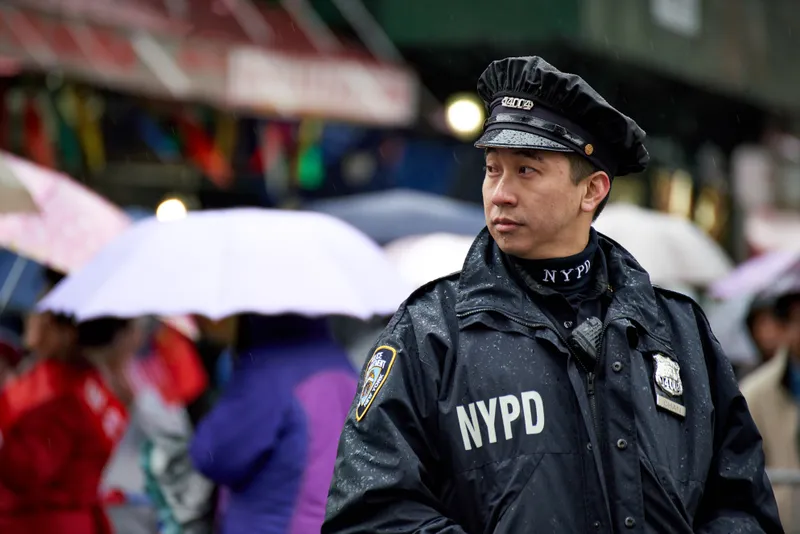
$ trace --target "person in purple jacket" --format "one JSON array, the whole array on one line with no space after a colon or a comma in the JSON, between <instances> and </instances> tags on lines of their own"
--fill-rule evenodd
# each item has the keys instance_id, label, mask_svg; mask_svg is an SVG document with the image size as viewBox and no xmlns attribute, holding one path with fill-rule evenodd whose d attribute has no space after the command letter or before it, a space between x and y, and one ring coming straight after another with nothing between
<instances>
[{"instance_id":1,"label":"person in purple jacket","mask_svg":"<svg viewBox=\"0 0 800 534\"><path fill-rule=\"evenodd\" d=\"M274 317L242 315L237 320L234 370L214 409L198 425L191 447L191 457L197 470L221 486L227 496L221 524L223 534L304 534L320 532L324 517L327 494L332 476L339 436L356 390L357 378L346 353L333 339L326 320L287 315Z\"/></svg>"}]
</instances>

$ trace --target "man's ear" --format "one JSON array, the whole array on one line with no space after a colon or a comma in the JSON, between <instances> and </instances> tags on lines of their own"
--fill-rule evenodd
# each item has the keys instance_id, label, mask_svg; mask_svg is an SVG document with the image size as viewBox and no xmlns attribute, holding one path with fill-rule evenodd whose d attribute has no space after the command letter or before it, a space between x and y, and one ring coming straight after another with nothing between
<instances>
[{"instance_id":1,"label":"man's ear","mask_svg":"<svg viewBox=\"0 0 800 534\"><path fill-rule=\"evenodd\" d=\"M609 193L611 185L611 180L605 171L597 171L585 178L583 182L585 185L585 191L581 203L581 210L589 213L593 213L602 201Z\"/></svg>"}]
</instances>

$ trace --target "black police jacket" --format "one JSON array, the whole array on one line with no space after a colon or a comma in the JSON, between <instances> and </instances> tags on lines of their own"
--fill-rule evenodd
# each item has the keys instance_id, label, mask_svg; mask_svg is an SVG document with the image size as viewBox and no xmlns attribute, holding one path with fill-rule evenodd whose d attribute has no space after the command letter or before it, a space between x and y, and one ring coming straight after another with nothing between
<instances>
[{"instance_id":1,"label":"black police jacket","mask_svg":"<svg viewBox=\"0 0 800 534\"><path fill-rule=\"evenodd\" d=\"M651 286L648 275L623 248L601 235L600 246L606 258L610 296L597 367L582 366L566 341L513 274L486 229L474 243L461 273L430 283L413 294L390 321L367 365L340 440L323 533L438 533L457 534L629 532L688 533L782 533L772 489L765 472L761 440L731 369L700 308L690 298Z\"/></svg>"}]
</instances>

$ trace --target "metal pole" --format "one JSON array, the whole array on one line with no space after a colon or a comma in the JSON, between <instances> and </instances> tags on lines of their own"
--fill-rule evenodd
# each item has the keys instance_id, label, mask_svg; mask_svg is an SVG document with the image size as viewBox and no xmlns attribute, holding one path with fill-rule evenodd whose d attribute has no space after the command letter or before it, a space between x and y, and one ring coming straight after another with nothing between
<instances>
[{"instance_id":1,"label":"metal pole","mask_svg":"<svg viewBox=\"0 0 800 534\"><path fill-rule=\"evenodd\" d=\"M368 49L379 59L401 63L406 63L400 52L380 25L360 0L332 0L342 14ZM420 97L427 102L428 107L439 110L441 103L427 87L420 82ZM434 120L432 125L436 125Z\"/></svg>"},{"instance_id":2,"label":"metal pole","mask_svg":"<svg viewBox=\"0 0 800 534\"><path fill-rule=\"evenodd\" d=\"M766 470L771 483L775 485L800 485L800 470L792 469L775 468Z\"/></svg>"},{"instance_id":3,"label":"metal pole","mask_svg":"<svg viewBox=\"0 0 800 534\"><path fill-rule=\"evenodd\" d=\"M281 0L282 7L291 15L301 28L301 29L317 50L324 52L334 52L341 49L341 44L334 34L317 13L307 0Z\"/></svg>"},{"instance_id":4,"label":"metal pole","mask_svg":"<svg viewBox=\"0 0 800 534\"><path fill-rule=\"evenodd\" d=\"M170 55L152 35L144 31L134 32L131 38L131 43L135 52L139 58L174 97L192 97L193 86L192 81Z\"/></svg>"},{"instance_id":5,"label":"metal pole","mask_svg":"<svg viewBox=\"0 0 800 534\"><path fill-rule=\"evenodd\" d=\"M399 62L404 62L402 55L382 28L360 0L333 0L333 2L350 24L370 51L378 58Z\"/></svg>"},{"instance_id":6,"label":"metal pole","mask_svg":"<svg viewBox=\"0 0 800 534\"><path fill-rule=\"evenodd\" d=\"M274 32L257 8L250 0L223 0L224 4L248 36L255 44L267 46L274 37Z\"/></svg>"}]
</instances>

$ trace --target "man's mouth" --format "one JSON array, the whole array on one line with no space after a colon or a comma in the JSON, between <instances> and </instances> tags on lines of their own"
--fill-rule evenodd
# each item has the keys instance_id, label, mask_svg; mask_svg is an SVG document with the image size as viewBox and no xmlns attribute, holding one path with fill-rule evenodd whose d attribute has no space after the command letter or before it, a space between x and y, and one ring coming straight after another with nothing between
<instances>
[{"instance_id":1,"label":"man's mouth","mask_svg":"<svg viewBox=\"0 0 800 534\"><path fill-rule=\"evenodd\" d=\"M500 232L508 232L512 231L522 225L512 219L502 217L498 217L491 220L495 229Z\"/></svg>"}]
</instances>

